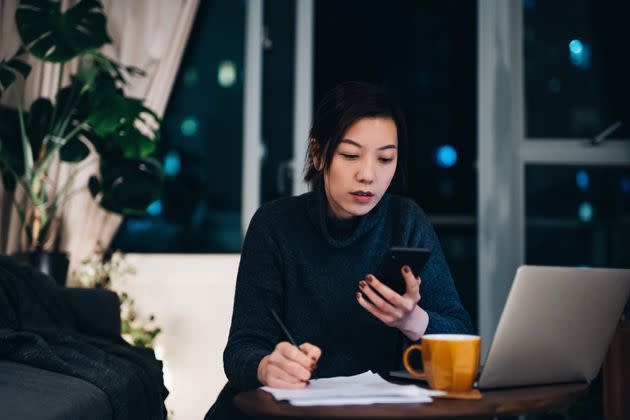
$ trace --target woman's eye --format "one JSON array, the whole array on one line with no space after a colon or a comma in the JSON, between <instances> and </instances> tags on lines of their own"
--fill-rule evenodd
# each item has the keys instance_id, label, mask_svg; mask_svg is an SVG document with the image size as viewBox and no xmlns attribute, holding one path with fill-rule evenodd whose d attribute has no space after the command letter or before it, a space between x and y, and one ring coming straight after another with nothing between
<instances>
[{"instance_id":1,"label":"woman's eye","mask_svg":"<svg viewBox=\"0 0 630 420\"><path fill-rule=\"evenodd\" d=\"M358 155L352 154L341 153L341 155L345 158L350 160L354 160L358 158Z\"/></svg>"},{"instance_id":2,"label":"woman's eye","mask_svg":"<svg viewBox=\"0 0 630 420\"><path fill-rule=\"evenodd\" d=\"M394 160L393 159L393 158L379 158L379 161L383 163L389 163Z\"/></svg>"}]
</instances>

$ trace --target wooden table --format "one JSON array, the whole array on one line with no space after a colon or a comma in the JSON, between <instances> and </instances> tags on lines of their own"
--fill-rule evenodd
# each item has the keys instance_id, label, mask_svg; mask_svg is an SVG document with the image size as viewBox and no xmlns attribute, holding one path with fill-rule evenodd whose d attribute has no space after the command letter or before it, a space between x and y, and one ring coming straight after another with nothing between
<instances>
[{"instance_id":1,"label":"wooden table","mask_svg":"<svg viewBox=\"0 0 630 420\"><path fill-rule=\"evenodd\" d=\"M272 395L259 389L241 393L235 397L235 403L238 408L249 415L265 418L336 419L352 418L379 419L451 419L455 418L476 419L485 419L503 415L518 415L569 404L588 392L587 383L568 384L505 389L501 390L485 391L481 400L434 399L433 403L395 404L382 404L362 406L330 406L296 407L284 402L277 402Z\"/></svg>"}]
</instances>

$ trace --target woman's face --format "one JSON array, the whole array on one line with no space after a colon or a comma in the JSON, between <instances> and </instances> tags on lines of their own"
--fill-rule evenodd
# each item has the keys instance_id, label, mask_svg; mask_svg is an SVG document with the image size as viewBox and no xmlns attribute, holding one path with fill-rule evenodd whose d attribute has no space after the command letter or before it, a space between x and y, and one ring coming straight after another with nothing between
<instances>
[{"instance_id":1,"label":"woman's face","mask_svg":"<svg viewBox=\"0 0 630 420\"><path fill-rule=\"evenodd\" d=\"M328 214L334 218L345 219L366 214L376 206L390 185L396 170L398 149L397 130L395 122L389 118L378 117L374 118L362 118L349 127L336 149L329 168L324 171L324 178L325 190L328 201Z\"/></svg>"}]
</instances>

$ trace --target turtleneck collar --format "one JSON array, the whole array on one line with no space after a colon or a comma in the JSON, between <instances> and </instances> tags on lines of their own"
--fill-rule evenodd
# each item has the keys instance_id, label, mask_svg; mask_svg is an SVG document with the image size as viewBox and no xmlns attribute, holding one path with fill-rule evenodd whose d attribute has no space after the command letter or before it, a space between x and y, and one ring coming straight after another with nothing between
<instances>
[{"instance_id":1,"label":"turtleneck collar","mask_svg":"<svg viewBox=\"0 0 630 420\"><path fill-rule=\"evenodd\" d=\"M354 217L349 219L336 219L328 216L328 202L324 189L323 182L319 182L315 187L309 196L307 202L309 217L315 226L319 227L326 241L331 245L338 248L345 247L351 245L372 229L381 220L387 212L387 208L389 204L389 193L385 194L377 205L366 215Z\"/></svg>"}]
</instances>

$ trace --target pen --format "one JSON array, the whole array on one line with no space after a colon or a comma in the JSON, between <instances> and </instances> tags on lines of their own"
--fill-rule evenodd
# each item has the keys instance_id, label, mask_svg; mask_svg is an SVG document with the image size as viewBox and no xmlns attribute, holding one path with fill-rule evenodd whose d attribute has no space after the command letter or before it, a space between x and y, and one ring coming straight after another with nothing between
<instances>
[{"instance_id":1,"label":"pen","mask_svg":"<svg viewBox=\"0 0 630 420\"><path fill-rule=\"evenodd\" d=\"M298 348L298 349L304 353L299 347L298 345L284 324L273 308L269 308L274 318L277 322L291 343L293 345ZM314 373L316 369L312 371L312 378L316 377L315 376Z\"/></svg>"}]
</instances>

